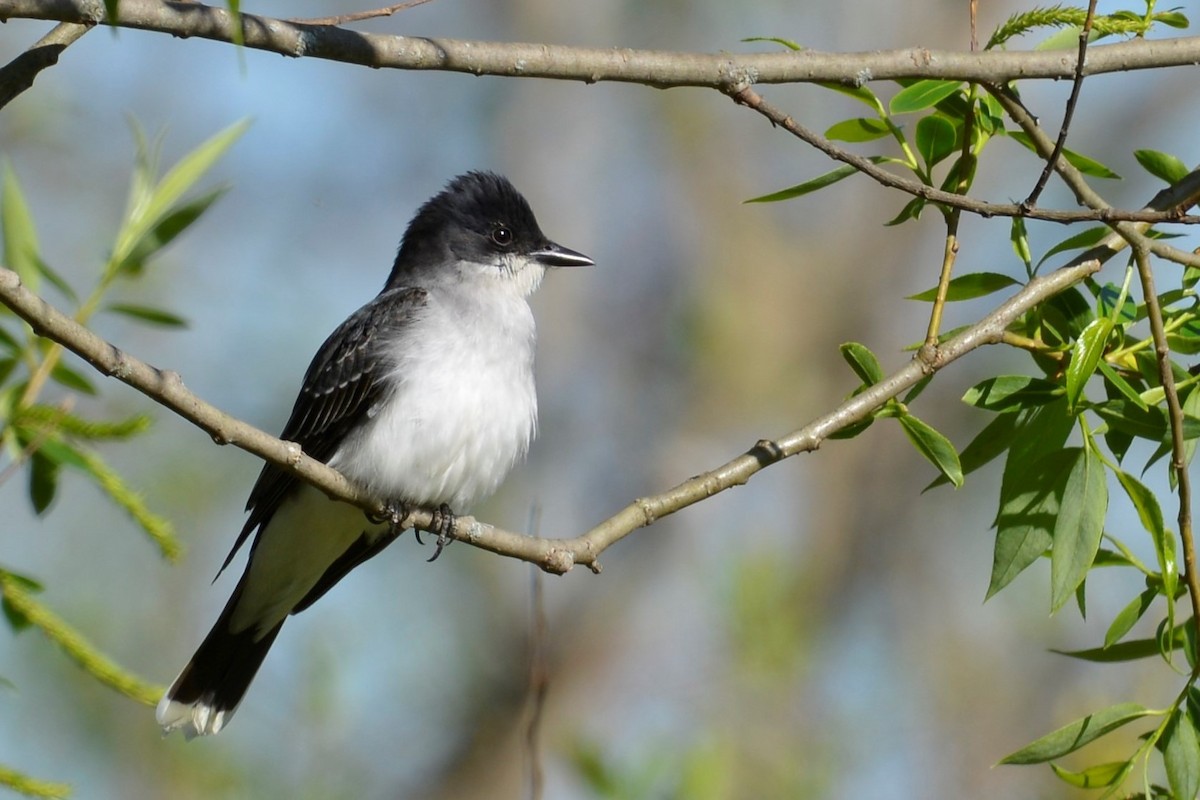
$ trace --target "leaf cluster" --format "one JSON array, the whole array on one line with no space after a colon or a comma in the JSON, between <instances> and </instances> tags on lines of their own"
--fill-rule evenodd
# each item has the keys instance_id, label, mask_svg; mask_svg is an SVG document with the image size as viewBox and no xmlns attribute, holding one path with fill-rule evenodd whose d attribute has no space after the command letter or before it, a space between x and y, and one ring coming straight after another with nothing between
<instances>
[{"instance_id":1,"label":"leaf cluster","mask_svg":"<svg viewBox=\"0 0 1200 800\"><path fill-rule=\"evenodd\" d=\"M30 505L38 515L48 515L61 489L61 476L68 471L82 476L150 538L163 556L174 561L182 551L170 521L150 510L141 496L101 455L98 447L104 442L126 442L148 431L152 418L142 413L117 418L96 416L82 410L100 389L78 369L64 362L64 348L43 338L5 307L0 305L0 485L24 473ZM158 177L158 140L150 144L135 125L136 156L128 202L111 250L89 292L83 298L45 258L25 196L12 166L4 165L0 195L0 233L4 263L33 291L52 286L74 310L74 319L83 324L99 313L122 316L138 324L177 329L187 323L172 311L119 300L123 287L144 277L157 256L192 224L225 192L224 186L194 194L193 187L248 127L244 122L228 128L199 146ZM44 588L37 579L0 565L0 610L13 633L36 627L58 644L64 653L99 681L143 703L154 704L162 692L119 667L35 597ZM0 766L0 785L41 796L66 796L68 787L36 781Z\"/></svg>"}]
</instances>

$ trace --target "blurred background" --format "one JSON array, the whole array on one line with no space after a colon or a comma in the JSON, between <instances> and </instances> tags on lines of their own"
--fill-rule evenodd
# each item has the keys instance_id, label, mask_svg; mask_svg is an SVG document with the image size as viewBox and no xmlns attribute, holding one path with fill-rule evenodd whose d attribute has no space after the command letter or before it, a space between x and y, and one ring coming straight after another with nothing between
<instances>
[{"instance_id":1,"label":"blurred background","mask_svg":"<svg viewBox=\"0 0 1200 800\"><path fill-rule=\"evenodd\" d=\"M539 324L540 436L528 460L476 515L519 531L539 508L541 535L573 537L642 494L656 493L830 410L858 383L837 353L840 342L863 341L893 370L925 332L927 306L900 299L935 284L945 233L939 215L885 229L908 198L858 178L787 204L743 205L745 199L795 184L833 168L823 157L713 91L377 71L152 34L90 31L0 115L0 147L25 187L47 260L81 287L95 279L124 206L134 149L128 118L163 136L164 165L241 117L254 124L209 178L233 189L120 299L165 306L191 321L187 330L164 333L105 316L94 323L100 334L154 364L177 370L200 396L270 432L281 428L309 358L331 330L380 288L409 215L453 175L475 168L505 172L530 200L547 235L596 259L595 268L551 274L533 301ZM894 424L878 424L856 440L834 442L763 472L749 483L631 535L603 556L604 571L543 578L549 686L537 755L549 798L636 797L996 798L1070 796L1046 768L991 767L1003 755L1065 722L1121 699L1165 704L1179 680L1160 664L1108 668L1060 658L1047 649L1095 646L1137 582L1092 580L1087 624L1070 608L1050 619L1047 564L1035 565L986 605L998 464L969 477L964 489L919 492L935 476ZM35 631L0 639L0 763L75 785L78 797L514 798L528 796L532 567L455 544L436 563L407 535L289 624L228 731L204 741L161 740L151 712L91 680ZM91 486L71 475L48 515L33 518L21 479L0 486L0 563L45 582L43 600L131 671L164 684L175 675L222 608L243 561L209 585L243 520L242 505L260 466L111 380L92 409L155 414L152 435L102 451L178 529L188 554L172 566ZM715 52L763 50L741 38L777 35L820 50L969 47L967 2L588 2L438 0L358 29L397 34ZM1198 86L1185 69L1088 80L1070 142L1128 178L1098 186L1115 205L1140 205L1159 188L1136 167L1131 150L1147 146L1199 161L1190 127ZM1022 357L991 348L943 372L912 409L963 446L989 418L957 400L981 377L1027 368ZM996 202L1025 197L1041 165L1014 142L993 142L975 186ZM959 270L1023 273L1008 244L1008 223L964 217ZM861 110L851 99L813 87L763 87L766 98L818 131ZM242 9L271 16L323 16L365 8L347 1L259 2ZM1069 85L1025 85L1025 102L1055 132ZM51 26L12 20L0 32L0 60L10 60ZM981 3L980 40L1025 2ZM1031 224L1036 256L1064 235L1061 228ZM989 303L952 306L946 328L975 320ZM1129 739L1101 745L1086 764L1126 757ZM1137 526L1115 494L1109 528ZM1073 207L1053 179L1042 205Z\"/></svg>"}]
</instances>

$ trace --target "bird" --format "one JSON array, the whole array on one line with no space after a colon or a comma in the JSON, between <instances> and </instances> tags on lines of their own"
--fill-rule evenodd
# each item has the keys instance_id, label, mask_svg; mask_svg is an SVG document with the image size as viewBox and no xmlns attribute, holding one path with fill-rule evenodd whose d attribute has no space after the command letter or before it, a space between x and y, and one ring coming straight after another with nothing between
<instances>
[{"instance_id":1,"label":"bird","mask_svg":"<svg viewBox=\"0 0 1200 800\"><path fill-rule=\"evenodd\" d=\"M398 523L410 507L436 508L440 514L437 557L458 512L494 492L512 467L523 459L536 432L537 402L534 380L535 321L528 300L549 268L593 265L593 259L551 241L543 233L528 202L507 178L492 172L474 171L458 176L420 207L405 230L389 275L380 293L336 328L312 358L281 436L397 510L388 520L370 517L357 507L333 500L281 467L267 462L249 494L246 520L217 577L253 535L246 567L216 623L157 705L156 718L165 735L180 729L187 738L218 733L229 723L288 616L309 608L353 569L379 553L403 532Z\"/></svg>"}]
</instances>

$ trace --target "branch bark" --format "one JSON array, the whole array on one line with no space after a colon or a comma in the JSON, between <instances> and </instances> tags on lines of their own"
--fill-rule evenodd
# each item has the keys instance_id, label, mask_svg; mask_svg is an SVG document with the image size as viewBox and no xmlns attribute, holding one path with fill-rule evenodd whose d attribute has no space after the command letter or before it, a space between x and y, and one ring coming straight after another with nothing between
<instances>
[{"instance_id":1,"label":"branch bark","mask_svg":"<svg viewBox=\"0 0 1200 800\"><path fill-rule=\"evenodd\" d=\"M956 52L917 48L849 54L827 53L812 50L748 54L710 54L521 43L506 43L368 34L326 25L312 25L241 13L245 47L293 57L312 57L378 68L451 71L473 74L579 81L589 83L604 81L631 82L664 88L686 86L726 89L755 84L834 82L846 85L901 78L940 78L999 84L1018 79L1074 79L1076 54L1066 51L1008 51ZM165 0L120 0L115 24L120 27L233 43L235 22L227 10L192 2L169 2ZM1136 40L1089 48L1083 76L1144 69L1191 66L1200 61L1200 36L1165 40ZM0 20L27 18L95 25L105 22L104 4L99 0L0 0Z\"/></svg>"}]
</instances>

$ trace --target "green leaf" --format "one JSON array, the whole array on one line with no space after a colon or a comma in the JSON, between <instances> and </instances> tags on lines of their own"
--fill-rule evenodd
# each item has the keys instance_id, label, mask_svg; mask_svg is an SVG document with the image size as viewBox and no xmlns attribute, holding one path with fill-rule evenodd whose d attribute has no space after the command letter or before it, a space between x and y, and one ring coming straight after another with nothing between
<instances>
[{"instance_id":1,"label":"green leaf","mask_svg":"<svg viewBox=\"0 0 1200 800\"><path fill-rule=\"evenodd\" d=\"M1200 736L1185 704L1175 711L1164 733L1162 745L1168 781L1175 798L1196 798L1200 791Z\"/></svg>"},{"instance_id":2,"label":"green leaf","mask_svg":"<svg viewBox=\"0 0 1200 800\"><path fill-rule=\"evenodd\" d=\"M893 218L885 223L885 226L896 226L910 219L917 220L927 203L926 199L919 197L914 197L912 200L908 201L898 214Z\"/></svg>"},{"instance_id":3,"label":"green leaf","mask_svg":"<svg viewBox=\"0 0 1200 800\"><path fill-rule=\"evenodd\" d=\"M841 121L831 126L825 133L826 138L834 141L857 142L863 142L870 141L887 136L891 132L886 123L877 118L864 118L860 117Z\"/></svg>"},{"instance_id":4,"label":"green leaf","mask_svg":"<svg viewBox=\"0 0 1200 800\"><path fill-rule=\"evenodd\" d=\"M1136 703L1124 703L1113 706L1078 719L1050 733L1002 759L1000 764L1025 764L1044 763L1076 751L1103 735L1134 720L1157 713Z\"/></svg>"},{"instance_id":5,"label":"green leaf","mask_svg":"<svg viewBox=\"0 0 1200 800\"><path fill-rule=\"evenodd\" d=\"M0 608L14 633L22 631L31 626L31 622L25 614L9 602L2 590L3 582L11 582L30 593L40 593L44 587L37 581L24 575L0 569Z\"/></svg>"},{"instance_id":6,"label":"green leaf","mask_svg":"<svg viewBox=\"0 0 1200 800\"><path fill-rule=\"evenodd\" d=\"M29 489L29 498L36 514L41 515L46 512L56 496L61 467L59 462L49 457L42 449L34 451L30 458Z\"/></svg>"},{"instance_id":7,"label":"green leaf","mask_svg":"<svg viewBox=\"0 0 1200 800\"><path fill-rule=\"evenodd\" d=\"M1075 344L1066 372L1066 393L1069 409L1073 410L1083 395L1083 391L1087 383L1096 370L1113 329L1113 323L1111 319L1104 317L1093 320L1084 330Z\"/></svg>"},{"instance_id":8,"label":"green leaf","mask_svg":"<svg viewBox=\"0 0 1200 800\"><path fill-rule=\"evenodd\" d=\"M864 345L854 342L849 342L841 345L839 349L843 358L849 365L858 377L867 385L872 385L882 380L884 376L883 370L874 354Z\"/></svg>"},{"instance_id":9,"label":"green leaf","mask_svg":"<svg viewBox=\"0 0 1200 800\"><path fill-rule=\"evenodd\" d=\"M964 394L962 401L969 405L1001 413L1018 411L1025 408L1052 403L1062 397L1062 390L1058 384L1043 379L1019 375L993 377L976 384Z\"/></svg>"},{"instance_id":10,"label":"green leaf","mask_svg":"<svg viewBox=\"0 0 1200 800\"><path fill-rule=\"evenodd\" d=\"M39 248L35 226L16 175L7 161L4 166L3 186L0 192L0 233L4 241L3 253L4 265L15 272L29 289L36 292L39 285L40 272L37 266Z\"/></svg>"},{"instance_id":11,"label":"green leaf","mask_svg":"<svg viewBox=\"0 0 1200 800\"><path fill-rule=\"evenodd\" d=\"M1106 362L1101 360L1098 365L1099 370L1111 386L1121 395L1127 398L1139 408L1144 409L1148 407L1135 388L1130 384L1112 367Z\"/></svg>"},{"instance_id":12,"label":"green leaf","mask_svg":"<svg viewBox=\"0 0 1200 800\"><path fill-rule=\"evenodd\" d=\"M1091 446L1078 451L1070 470L1053 530L1053 545L1051 555L1051 612L1055 612L1070 598L1086 576L1100 545L1108 502L1107 484L1104 465Z\"/></svg>"},{"instance_id":13,"label":"green leaf","mask_svg":"<svg viewBox=\"0 0 1200 800\"><path fill-rule=\"evenodd\" d=\"M1052 762L1051 767L1058 778L1071 785L1080 788L1101 788L1118 784L1129 774L1135 763L1134 759L1121 762L1111 762L1092 766L1080 772L1072 772Z\"/></svg>"},{"instance_id":14,"label":"green leaf","mask_svg":"<svg viewBox=\"0 0 1200 800\"><path fill-rule=\"evenodd\" d=\"M1190 23L1187 16L1183 12L1176 10L1155 13L1152 18L1153 20L1174 28L1185 29L1189 27Z\"/></svg>"},{"instance_id":15,"label":"green leaf","mask_svg":"<svg viewBox=\"0 0 1200 800\"><path fill-rule=\"evenodd\" d=\"M1134 151L1134 155L1139 164L1152 175L1159 178L1169 184L1174 184L1186 177L1190 172L1188 168L1180 159L1167 153L1148 149L1139 149Z\"/></svg>"},{"instance_id":16,"label":"green leaf","mask_svg":"<svg viewBox=\"0 0 1200 800\"><path fill-rule=\"evenodd\" d=\"M1096 246L1109 234L1110 230L1107 226L1097 226L1088 228L1060 242L1048 250L1038 262L1039 267L1049 258L1060 253L1078 249L1085 249Z\"/></svg>"},{"instance_id":17,"label":"green leaf","mask_svg":"<svg viewBox=\"0 0 1200 800\"><path fill-rule=\"evenodd\" d=\"M250 124L248 120L242 120L230 126L204 142L182 158L175 166L171 168L140 202L132 201L126 221L119 233L112 260L116 264L124 264L144 237L152 231L170 214L184 193L188 191L243 134Z\"/></svg>"},{"instance_id":18,"label":"green leaf","mask_svg":"<svg viewBox=\"0 0 1200 800\"><path fill-rule=\"evenodd\" d=\"M1148 638L1120 642L1104 647L1070 651L1053 649L1051 652L1068 657L1096 663L1122 663L1159 656L1162 652L1162 646L1158 638ZM1182 648L1186 640L1184 626L1177 627L1168 645L1172 650Z\"/></svg>"},{"instance_id":19,"label":"green leaf","mask_svg":"<svg viewBox=\"0 0 1200 800\"><path fill-rule=\"evenodd\" d=\"M916 449L929 461L957 488L962 486L964 477L957 453L951 442L942 434L921 420L911 414L904 414L899 417L899 421L905 433Z\"/></svg>"},{"instance_id":20,"label":"green leaf","mask_svg":"<svg viewBox=\"0 0 1200 800\"><path fill-rule=\"evenodd\" d=\"M1018 421L1022 416L1018 414L997 414L994 418L960 453L959 460L964 476L971 473L990 462L1010 447L1016 434ZM943 474L925 487L924 491L949 482Z\"/></svg>"},{"instance_id":21,"label":"green leaf","mask_svg":"<svg viewBox=\"0 0 1200 800\"><path fill-rule=\"evenodd\" d=\"M165 327L187 327L187 321L179 316L163 310L144 306L129 304L113 304L106 307L107 311L130 317L149 324Z\"/></svg>"},{"instance_id":22,"label":"green leaf","mask_svg":"<svg viewBox=\"0 0 1200 800\"><path fill-rule=\"evenodd\" d=\"M914 140L918 151L930 169L953 153L955 149L957 134L954 124L944 117L938 114L933 114L921 118L917 124Z\"/></svg>"},{"instance_id":23,"label":"green leaf","mask_svg":"<svg viewBox=\"0 0 1200 800\"><path fill-rule=\"evenodd\" d=\"M988 295L1014 285L1019 285L1019 281L1009 276L991 272L979 272L958 276L950 281L947 287L946 302L969 300ZM926 302L931 302L936 299L937 287L929 289L905 298L911 300Z\"/></svg>"},{"instance_id":24,"label":"green leaf","mask_svg":"<svg viewBox=\"0 0 1200 800\"><path fill-rule=\"evenodd\" d=\"M59 362L52 370L51 376L54 381L68 388L81 393L93 396L97 395L97 391L88 379L81 374Z\"/></svg>"},{"instance_id":25,"label":"green leaf","mask_svg":"<svg viewBox=\"0 0 1200 800\"><path fill-rule=\"evenodd\" d=\"M1155 550L1162 579L1164 592L1167 597L1174 597L1178 584L1178 569L1174 549L1174 538L1166 529L1163 515L1156 495L1136 478L1128 473L1118 470L1115 475L1134 507L1144 528L1151 536Z\"/></svg>"},{"instance_id":26,"label":"green leaf","mask_svg":"<svg viewBox=\"0 0 1200 800\"><path fill-rule=\"evenodd\" d=\"M996 521L997 532L995 541L992 572L985 600L997 593L1049 549L1053 542L1053 527L1058 516L1069 466L1075 458L1077 449L1047 453L1016 477L1011 479L1002 488L1001 502ZM1008 460L1011 465L1018 450L1014 444Z\"/></svg>"},{"instance_id":27,"label":"green leaf","mask_svg":"<svg viewBox=\"0 0 1200 800\"><path fill-rule=\"evenodd\" d=\"M777 202L795 198L822 189L856 173L857 169L850 165L844 165L801 184L780 191L746 200L744 203L756 203ZM873 163L878 163L885 158L877 156L870 159Z\"/></svg>"},{"instance_id":28,"label":"green leaf","mask_svg":"<svg viewBox=\"0 0 1200 800\"><path fill-rule=\"evenodd\" d=\"M1088 176L1109 179L1120 179L1120 175L1103 164L1095 160L1064 147L1062 156L1073 166L1082 173ZM1037 153L1037 149L1027 134L1022 131L1011 131L1009 136L1032 151Z\"/></svg>"},{"instance_id":29,"label":"green leaf","mask_svg":"<svg viewBox=\"0 0 1200 800\"><path fill-rule=\"evenodd\" d=\"M118 16L119 0L104 0L104 4L106 13L105 18L108 24L115 26L117 21Z\"/></svg>"},{"instance_id":30,"label":"green leaf","mask_svg":"<svg viewBox=\"0 0 1200 800\"><path fill-rule=\"evenodd\" d=\"M1010 242L1016 255L1026 267L1027 273L1032 274L1033 270L1032 255L1028 241L1026 225L1023 218L1016 216L1012 218L1010 226Z\"/></svg>"},{"instance_id":31,"label":"green leaf","mask_svg":"<svg viewBox=\"0 0 1200 800\"><path fill-rule=\"evenodd\" d=\"M166 214L134 243L125 258L121 260L117 266L118 271L131 275L140 274L147 260L165 247L181 233L195 222L207 209L227 191L229 187L218 187L190 201L173 206Z\"/></svg>"},{"instance_id":32,"label":"green leaf","mask_svg":"<svg viewBox=\"0 0 1200 800\"><path fill-rule=\"evenodd\" d=\"M777 37L771 37L758 36L754 37L749 37L739 40L744 43L763 42L768 42L778 44L788 49L795 51L800 51L805 48L791 40Z\"/></svg>"},{"instance_id":33,"label":"green leaf","mask_svg":"<svg viewBox=\"0 0 1200 800\"><path fill-rule=\"evenodd\" d=\"M1149 406L1144 409L1138 408L1135 404L1121 400L1112 400L1093 406L1093 410L1113 427L1135 436L1157 442L1165 441L1169 431L1169 425L1164 411L1156 406ZM1184 413L1183 422L1183 434L1185 439L1194 439L1200 435L1200 418Z\"/></svg>"},{"instance_id":34,"label":"green leaf","mask_svg":"<svg viewBox=\"0 0 1200 800\"><path fill-rule=\"evenodd\" d=\"M933 106L957 92L963 84L959 81L935 80L918 80L896 94L889 104L890 113L897 114L916 112Z\"/></svg>"},{"instance_id":35,"label":"green leaf","mask_svg":"<svg viewBox=\"0 0 1200 800\"><path fill-rule=\"evenodd\" d=\"M1117 614L1106 633L1103 647L1107 649L1119 642L1143 616L1158 595L1158 589L1150 588L1145 590L1132 600L1122 611Z\"/></svg>"},{"instance_id":36,"label":"green leaf","mask_svg":"<svg viewBox=\"0 0 1200 800\"><path fill-rule=\"evenodd\" d=\"M837 92L857 100L878 111L882 111L882 105L877 97L867 84L859 86L849 86L831 82L821 82L816 85L829 90ZM768 39L768 41L778 41L782 44L785 40Z\"/></svg>"}]
</instances>

